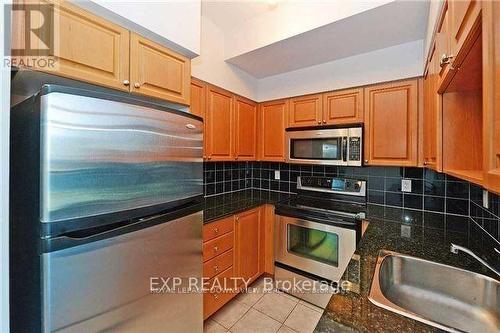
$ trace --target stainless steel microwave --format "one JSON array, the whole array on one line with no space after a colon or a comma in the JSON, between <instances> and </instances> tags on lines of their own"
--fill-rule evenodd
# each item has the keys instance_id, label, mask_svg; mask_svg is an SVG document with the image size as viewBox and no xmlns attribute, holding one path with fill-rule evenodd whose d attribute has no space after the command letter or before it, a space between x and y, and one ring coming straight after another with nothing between
<instances>
[{"instance_id":1,"label":"stainless steel microwave","mask_svg":"<svg viewBox=\"0 0 500 333\"><path fill-rule=\"evenodd\" d=\"M286 146L287 162L292 163L316 164L349 166L362 166L362 148L363 144L362 135L362 127L352 127L350 128L324 129L304 130L287 130L286 135Z\"/></svg>"}]
</instances>

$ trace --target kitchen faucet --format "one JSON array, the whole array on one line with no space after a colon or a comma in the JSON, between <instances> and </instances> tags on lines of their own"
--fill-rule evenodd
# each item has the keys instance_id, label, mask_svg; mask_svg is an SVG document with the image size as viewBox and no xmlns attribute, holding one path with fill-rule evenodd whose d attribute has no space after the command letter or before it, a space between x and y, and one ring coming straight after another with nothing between
<instances>
[{"instance_id":1,"label":"kitchen faucet","mask_svg":"<svg viewBox=\"0 0 500 333\"><path fill-rule=\"evenodd\" d=\"M462 246L451 243L450 250L452 253L456 254L460 251L464 252L468 254L477 260L489 269L499 276L500 276L500 272L498 271L490 265L484 260L478 256L473 252L467 248L466 248ZM498 251L495 247L495 252L497 252L497 254L500 254L499 249Z\"/></svg>"}]
</instances>

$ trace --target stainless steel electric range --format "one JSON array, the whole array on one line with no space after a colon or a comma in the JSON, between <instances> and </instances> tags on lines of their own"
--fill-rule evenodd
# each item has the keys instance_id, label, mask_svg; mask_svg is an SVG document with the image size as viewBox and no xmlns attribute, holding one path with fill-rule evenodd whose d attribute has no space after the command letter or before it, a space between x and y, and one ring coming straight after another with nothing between
<instances>
[{"instance_id":1,"label":"stainless steel electric range","mask_svg":"<svg viewBox=\"0 0 500 333\"><path fill-rule=\"evenodd\" d=\"M276 206L275 237L275 278L277 287L309 302L324 308L327 304L338 283L343 275L361 237L366 209L366 181L353 179L318 177L298 177L298 194L293 198Z\"/></svg>"}]
</instances>

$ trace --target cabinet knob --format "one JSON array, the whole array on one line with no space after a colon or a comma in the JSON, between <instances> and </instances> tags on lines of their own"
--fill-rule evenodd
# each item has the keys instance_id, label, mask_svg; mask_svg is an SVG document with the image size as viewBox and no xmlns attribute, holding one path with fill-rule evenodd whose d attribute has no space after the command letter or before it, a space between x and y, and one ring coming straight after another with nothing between
<instances>
[{"instance_id":1,"label":"cabinet knob","mask_svg":"<svg viewBox=\"0 0 500 333\"><path fill-rule=\"evenodd\" d=\"M235 160L238 160L238 156L237 157L236 155Z\"/></svg>"},{"instance_id":2,"label":"cabinet knob","mask_svg":"<svg viewBox=\"0 0 500 333\"><path fill-rule=\"evenodd\" d=\"M211 158L211 156L208 156L208 160L212 159Z\"/></svg>"},{"instance_id":3,"label":"cabinet knob","mask_svg":"<svg viewBox=\"0 0 500 333\"><path fill-rule=\"evenodd\" d=\"M426 161L423 162L424 165L428 165L428 162Z\"/></svg>"},{"instance_id":4,"label":"cabinet knob","mask_svg":"<svg viewBox=\"0 0 500 333\"><path fill-rule=\"evenodd\" d=\"M321 121L319 119L318 124L321 124Z\"/></svg>"},{"instance_id":5,"label":"cabinet knob","mask_svg":"<svg viewBox=\"0 0 500 333\"><path fill-rule=\"evenodd\" d=\"M218 265L216 265L213 267L215 272L218 272L219 270L219 269Z\"/></svg>"},{"instance_id":6,"label":"cabinet knob","mask_svg":"<svg viewBox=\"0 0 500 333\"><path fill-rule=\"evenodd\" d=\"M219 249L218 246L214 246L213 250L215 251L213 252L218 252Z\"/></svg>"},{"instance_id":7,"label":"cabinet knob","mask_svg":"<svg viewBox=\"0 0 500 333\"><path fill-rule=\"evenodd\" d=\"M141 87L141 84L137 82L135 84L134 82L134 87L138 89L139 88Z\"/></svg>"},{"instance_id":8,"label":"cabinet knob","mask_svg":"<svg viewBox=\"0 0 500 333\"><path fill-rule=\"evenodd\" d=\"M130 81L128 80L124 80L123 83L125 86L129 86L130 85Z\"/></svg>"},{"instance_id":9,"label":"cabinet knob","mask_svg":"<svg viewBox=\"0 0 500 333\"><path fill-rule=\"evenodd\" d=\"M219 297L217 294L213 294L214 299L217 300Z\"/></svg>"},{"instance_id":10,"label":"cabinet knob","mask_svg":"<svg viewBox=\"0 0 500 333\"><path fill-rule=\"evenodd\" d=\"M326 120L323 120L323 124L326 124Z\"/></svg>"},{"instance_id":11,"label":"cabinet knob","mask_svg":"<svg viewBox=\"0 0 500 333\"><path fill-rule=\"evenodd\" d=\"M440 66L441 68L445 66L447 64L451 63L451 60L455 57L452 55L442 54L440 61Z\"/></svg>"},{"instance_id":12,"label":"cabinet knob","mask_svg":"<svg viewBox=\"0 0 500 333\"><path fill-rule=\"evenodd\" d=\"M235 219L237 221L239 221L239 216L236 216Z\"/></svg>"},{"instance_id":13,"label":"cabinet knob","mask_svg":"<svg viewBox=\"0 0 500 333\"><path fill-rule=\"evenodd\" d=\"M219 231L219 230L216 226L216 228L214 228L214 232L216 235Z\"/></svg>"},{"instance_id":14,"label":"cabinet knob","mask_svg":"<svg viewBox=\"0 0 500 333\"><path fill-rule=\"evenodd\" d=\"M365 164L368 164L369 161L366 159L364 161Z\"/></svg>"}]
</instances>

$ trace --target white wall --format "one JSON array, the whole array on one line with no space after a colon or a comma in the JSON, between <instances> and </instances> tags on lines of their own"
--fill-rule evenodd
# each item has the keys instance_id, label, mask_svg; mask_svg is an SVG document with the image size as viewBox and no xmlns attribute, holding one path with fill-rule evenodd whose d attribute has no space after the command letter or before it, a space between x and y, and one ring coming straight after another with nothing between
<instances>
[{"instance_id":1,"label":"white wall","mask_svg":"<svg viewBox=\"0 0 500 333\"><path fill-rule=\"evenodd\" d=\"M202 33L201 46L201 55L191 61L191 68L192 76L229 90L233 92L254 100L256 99L257 85L258 80L234 66L224 61L224 35L220 28L214 24L211 20L206 17L202 16L202 22L201 29Z\"/></svg>"},{"instance_id":2,"label":"white wall","mask_svg":"<svg viewBox=\"0 0 500 333\"><path fill-rule=\"evenodd\" d=\"M225 33L225 39L227 47L225 56L226 59L234 57L308 31L382 5L395 0L348 1L344 0L329 0L327 1L278 1L275 9L266 12L241 23Z\"/></svg>"},{"instance_id":3,"label":"white wall","mask_svg":"<svg viewBox=\"0 0 500 333\"><path fill-rule=\"evenodd\" d=\"M181 53L190 58L200 55L201 4L201 0L72 0L80 6L142 35L165 46Z\"/></svg>"},{"instance_id":4,"label":"white wall","mask_svg":"<svg viewBox=\"0 0 500 333\"><path fill-rule=\"evenodd\" d=\"M4 36L7 36L6 31L6 22L3 20L4 16L4 12L9 9L3 5L8 1L2 0L0 3L0 33L0 57L2 60L0 71L0 331L9 333L9 254L8 250L9 246L9 221L8 217L9 199L9 135L10 93L10 69L4 66L4 57L5 51L9 46L9 42L5 41Z\"/></svg>"},{"instance_id":5,"label":"white wall","mask_svg":"<svg viewBox=\"0 0 500 333\"><path fill-rule=\"evenodd\" d=\"M423 50L423 40L420 40L342 59L282 74L261 79L258 82L257 101L263 101L285 97L338 89L417 76L422 75Z\"/></svg>"}]
</instances>

